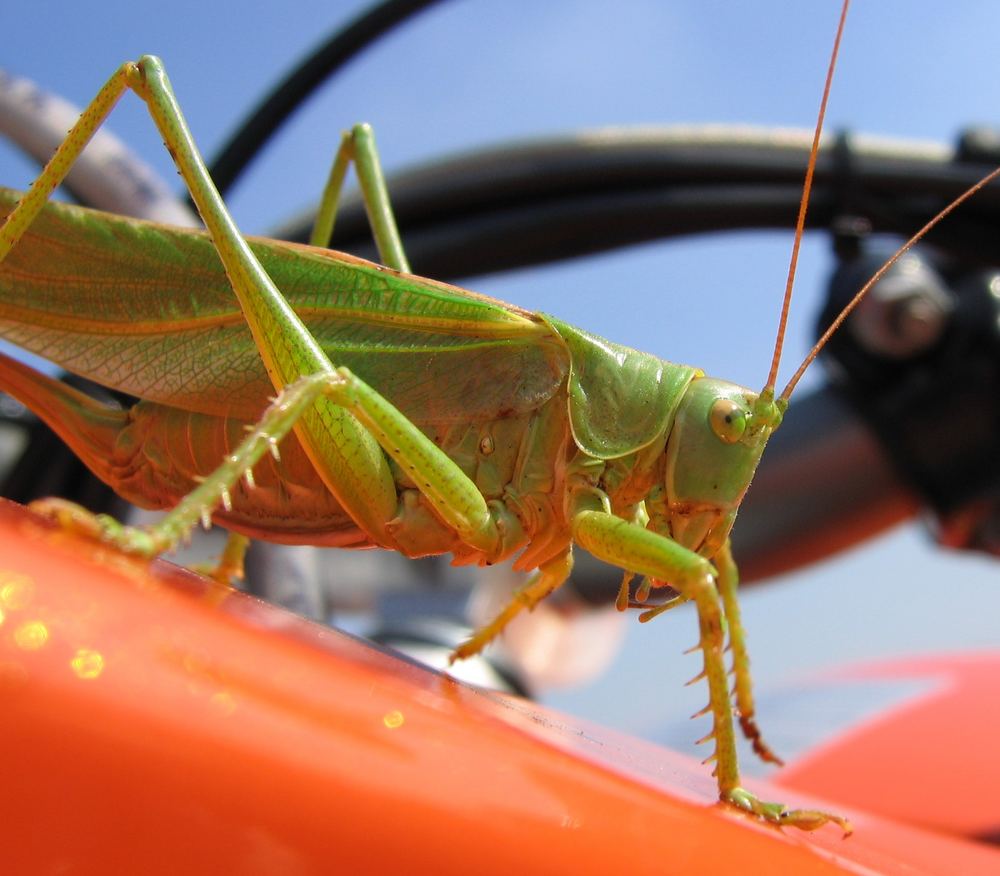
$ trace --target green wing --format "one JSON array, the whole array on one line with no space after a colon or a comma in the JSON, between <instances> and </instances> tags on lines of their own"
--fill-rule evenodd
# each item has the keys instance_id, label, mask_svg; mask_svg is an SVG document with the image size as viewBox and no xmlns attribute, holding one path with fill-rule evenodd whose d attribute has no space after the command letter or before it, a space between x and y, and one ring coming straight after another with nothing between
<instances>
[{"instance_id":1,"label":"green wing","mask_svg":"<svg viewBox=\"0 0 1000 876\"><path fill-rule=\"evenodd\" d=\"M250 419L257 415L273 390L208 235L54 203L45 210L0 268L0 336L75 373L139 397L191 411ZM446 423L525 412L552 396L568 369L568 354L545 322L515 307L444 284L397 273L362 260L330 251L254 238L250 244L277 285L336 364L348 366L418 422ZM19 194L0 189L0 214L7 214Z\"/></svg>"}]
</instances>

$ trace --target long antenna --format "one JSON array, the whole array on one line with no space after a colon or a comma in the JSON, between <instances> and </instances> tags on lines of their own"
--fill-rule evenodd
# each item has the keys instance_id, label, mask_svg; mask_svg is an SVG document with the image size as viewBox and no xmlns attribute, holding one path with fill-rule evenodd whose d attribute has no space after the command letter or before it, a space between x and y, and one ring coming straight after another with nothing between
<instances>
[{"instance_id":1,"label":"long antenna","mask_svg":"<svg viewBox=\"0 0 1000 876\"><path fill-rule=\"evenodd\" d=\"M780 398L787 400L807 368L814 360L833 334L841 325L869 291L880 281L892 266L935 226L955 209L991 182L1000 176L1000 167L997 167L964 192L940 211L895 252L858 291L826 330L806 357L782 392Z\"/></svg>"},{"instance_id":2,"label":"long antenna","mask_svg":"<svg viewBox=\"0 0 1000 876\"><path fill-rule=\"evenodd\" d=\"M774 391L783 345L792 295L799 252L803 235L806 215L821 135L838 54L849 5L849 0L843 0L840 17L828 68L821 102L809 157L796 226L785 291L771 365L764 391Z\"/></svg>"}]
</instances>

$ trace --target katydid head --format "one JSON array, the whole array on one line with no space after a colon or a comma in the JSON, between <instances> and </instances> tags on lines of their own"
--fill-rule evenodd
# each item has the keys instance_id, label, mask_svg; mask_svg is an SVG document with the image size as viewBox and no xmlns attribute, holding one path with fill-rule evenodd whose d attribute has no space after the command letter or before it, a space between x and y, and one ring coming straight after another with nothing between
<instances>
[{"instance_id":1,"label":"katydid head","mask_svg":"<svg viewBox=\"0 0 1000 876\"><path fill-rule=\"evenodd\" d=\"M773 392L758 393L725 381L703 377L692 380L679 406L666 446L665 484L666 511L671 536L683 546L711 557L725 542L768 440L781 421L784 405L774 400Z\"/></svg>"}]
</instances>

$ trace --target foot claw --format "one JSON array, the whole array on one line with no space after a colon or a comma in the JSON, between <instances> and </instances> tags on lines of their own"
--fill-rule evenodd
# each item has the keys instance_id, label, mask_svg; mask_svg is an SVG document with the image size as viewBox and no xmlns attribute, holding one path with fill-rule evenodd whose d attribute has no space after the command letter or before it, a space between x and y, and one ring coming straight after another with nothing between
<instances>
[{"instance_id":1,"label":"foot claw","mask_svg":"<svg viewBox=\"0 0 1000 876\"><path fill-rule=\"evenodd\" d=\"M104 532L97 515L77 504L57 497L34 500L28 506L30 510L56 523L61 528L99 541L103 536Z\"/></svg>"},{"instance_id":2,"label":"foot claw","mask_svg":"<svg viewBox=\"0 0 1000 876\"><path fill-rule=\"evenodd\" d=\"M124 525L107 515L94 513L68 500L53 497L30 502L29 509L53 521L64 530L113 546L126 553L150 559L161 552L162 548L148 531L138 528Z\"/></svg>"},{"instance_id":3,"label":"foot claw","mask_svg":"<svg viewBox=\"0 0 1000 876\"><path fill-rule=\"evenodd\" d=\"M846 818L819 810L799 809L788 809L784 804L763 802L746 790L739 787L722 796L723 801L740 809L755 815L768 822L782 827L790 826L809 831L816 830L828 823L837 824L843 831L844 839L852 834L853 828Z\"/></svg>"}]
</instances>

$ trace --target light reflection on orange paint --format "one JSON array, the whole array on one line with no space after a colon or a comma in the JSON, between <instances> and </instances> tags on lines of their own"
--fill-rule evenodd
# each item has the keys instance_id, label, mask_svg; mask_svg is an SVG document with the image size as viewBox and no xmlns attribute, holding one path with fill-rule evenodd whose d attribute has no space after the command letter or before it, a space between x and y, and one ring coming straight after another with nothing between
<instances>
[{"instance_id":1,"label":"light reflection on orange paint","mask_svg":"<svg viewBox=\"0 0 1000 876\"><path fill-rule=\"evenodd\" d=\"M8 609L23 609L28 605L32 598L35 585L31 577L27 575L7 570L0 570L0 603Z\"/></svg>"},{"instance_id":2,"label":"light reflection on orange paint","mask_svg":"<svg viewBox=\"0 0 1000 876\"><path fill-rule=\"evenodd\" d=\"M81 679L86 680L95 679L101 675L105 667L104 657L100 652L90 649L80 648L70 661L71 670Z\"/></svg>"},{"instance_id":3,"label":"light reflection on orange paint","mask_svg":"<svg viewBox=\"0 0 1000 876\"><path fill-rule=\"evenodd\" d=\"M13 636L16 645L24 650L33 651L39 650L47 643L49 636L49 631L46 625L40 621L31 621L23 624L16 629Z\"/></svg>"},{"instance_id":4,"label":"light reflection on orange paint","mask_svg":"<svg viewBox=\"0 0 1000 876\"><path fill-rule=\"evenodd\" d=\"M405 720L403 713L398 710L392 710L384 715L383 720L384 725L389 729L397 729L403 725Z\"/></svg>"}]
</instances>

